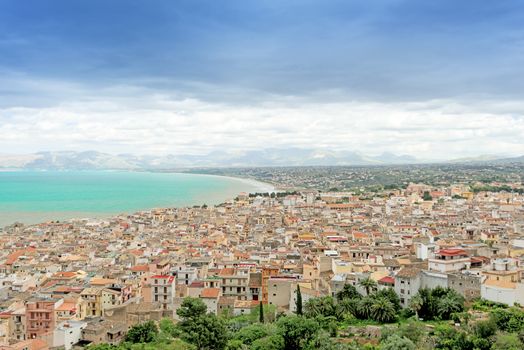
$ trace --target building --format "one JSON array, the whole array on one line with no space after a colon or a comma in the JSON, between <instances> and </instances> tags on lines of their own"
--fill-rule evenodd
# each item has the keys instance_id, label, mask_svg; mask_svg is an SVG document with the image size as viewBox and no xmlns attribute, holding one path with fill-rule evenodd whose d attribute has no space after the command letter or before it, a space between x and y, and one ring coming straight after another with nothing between
<instances>
[{"instance_id":1,"label":"building","mask_svg":"<svg viewBox=\"0 0 524 350\"><path fill-rule=\"evenodd\" d=\"M168 275L155 275L150 278L151 290L151 301L161 303L163 310L174 310L175 283L175 277Z\"/></svg>"},{"instance_id":2,"label":"building","mask_svg":"<svg viewBox=\"0 0 524 350\"><path fill-rule=\"evenodd\" d=\"M469 268L471 264L471 260L468 256L467 252L462 249L442 249L435 253L435 258L428 258L429 270L434 271L438 271L444 273L461 271Z\"/></svg>"},{"instance_id":3,"label":"building","mask_svg":"<svg viewBox=\"0 0 524 350\"><path fill-rule=\"evenodd\" d=\"M26 309L25 313L26 321L26 339L34 339L42 337L51 333L54 331L56 323L55 318L55 305L63 300L51 299L42 299L37 298L29 300L26 304Z\"/></svg>"},{"instance_id":4,"label":"building","mask_svg":"<svg viewBox=\"0 0 524 350\"><path fill-rule=\"evenodd\" d=\"M400 299L401 305L403 308L408 307L410 302L411 298L417 293L421 286L421 269L416 267L404 267L395 275L394 289Z\"/></svg>"}]
</instances>

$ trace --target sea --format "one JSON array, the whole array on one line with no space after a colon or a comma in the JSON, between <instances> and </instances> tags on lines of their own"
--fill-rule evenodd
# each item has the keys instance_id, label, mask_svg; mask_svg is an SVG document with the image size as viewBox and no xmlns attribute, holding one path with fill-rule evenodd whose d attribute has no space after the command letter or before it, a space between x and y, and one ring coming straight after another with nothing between
<instances>
[{"instance_id":1,"label":"sea","mask_svg":"<svg viewBox=\"0 0 524 350\"><path fill-rule=\"evenodd\" d=\"M128 213L155 208L218 204L235 197L242 192L271 192L275 189L270 185L252 180L219 176L175 173L116 171L0 171L0 227L17 222L31 224L48 221L89 218L106 218L117 214Z\"/></svg>"}]
</instances>

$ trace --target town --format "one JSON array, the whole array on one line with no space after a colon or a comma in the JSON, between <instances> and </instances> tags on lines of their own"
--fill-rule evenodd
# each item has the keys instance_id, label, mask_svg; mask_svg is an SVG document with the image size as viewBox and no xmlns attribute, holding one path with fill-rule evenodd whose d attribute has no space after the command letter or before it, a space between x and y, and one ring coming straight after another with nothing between
<instances>
[{"instance_id":1,"label":"town","mask_svg":"<svg viewBox=\"0 0 524 350\"><path fill-rule=\"evenodd\" d=\"M199 299L211 314L223 317L246 317L266 309L266 318L302 313L302 302L307 310L319 298L335 298L348 289L365 297L374 292L395 291L401 309L411 310L420 290L452 290L470 305L478 300L495 305L524 305L524 287L522 261L524 254L524 197L521 182L489 184L490 191L462 183L438 186L415 183L402 187L364 193L308 190L262 194L243 193L221 205L155 209L103 219L83 219L27 225L16 223L4 228L0 236L0 349L68 349L105 344L117 344L124 340L129 330L148 321L158 322L167 319L180 323L185 300ZM353 334L372 342L377 327L348 327Z\"/></svg>"}]
</instances>

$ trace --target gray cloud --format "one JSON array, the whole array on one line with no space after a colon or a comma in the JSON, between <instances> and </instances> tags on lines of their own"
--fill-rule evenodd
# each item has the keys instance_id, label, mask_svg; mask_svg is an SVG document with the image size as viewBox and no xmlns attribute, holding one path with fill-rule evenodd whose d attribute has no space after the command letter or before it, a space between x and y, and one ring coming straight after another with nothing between
<instances>
[{"instance_id":1,"label":"gray cloud","mask_svg":"<svg viewBox=\"0 0 524 350\"><path fill-rule=\"evenodd\" d=\"M524 155L524 144L520 138L524 133L524 103L518 101L478 100L433 100L410 102L373 102L358 100L317 102L315 98L284 96L273 96L266 102L224 103L196 98L165 89L146 88L135 85L110 85L100 88L58 81L11 79L23 94L46 100L45 104L24 104L23 98L4 101L0 109L0 146L3 153L25 153L43 150L81 150L92 149L113 153L206 153L218 149L234 151L275 147L294 147L360 151L374 155L386 151L401 154L409 154L424 158L444 158L485 154Z\"/></svg>"}]
</instances>

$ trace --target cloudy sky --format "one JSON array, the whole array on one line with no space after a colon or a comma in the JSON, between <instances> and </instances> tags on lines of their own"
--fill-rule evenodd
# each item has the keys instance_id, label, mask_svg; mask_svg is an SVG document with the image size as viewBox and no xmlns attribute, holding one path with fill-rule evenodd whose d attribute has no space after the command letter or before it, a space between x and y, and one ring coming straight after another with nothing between
<instances>
[{"instance_id":1,"label":"cloudy sky","mask_svg":"<svg viewBox=\"0 0 524 350\"><path fill-rule=\"evenodd\" d=\"M232 1L201 0L1 0L0 5L0 153L27 153L45 150L95 150L112 153L208 153L218 149L233 151L292 147L359 151L369 154L388 152L413 155L424 159L444 159L489 154L524 155L524 4L518 0L441 0L437 1L369 0L286 0Z\"/></svg>"}]
</instances>

